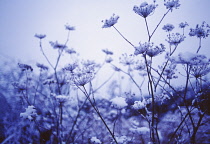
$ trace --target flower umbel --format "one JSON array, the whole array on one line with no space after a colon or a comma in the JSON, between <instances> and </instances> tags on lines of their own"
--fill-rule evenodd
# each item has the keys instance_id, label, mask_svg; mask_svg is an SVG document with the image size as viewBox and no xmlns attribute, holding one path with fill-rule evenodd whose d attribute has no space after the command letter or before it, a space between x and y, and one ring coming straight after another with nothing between
<instances>
[{"instance_id":1,"label":"flower umbel","mask_svg":"<svg viewBox=\"0 0 210 144\"><path fill-rule=\"evenodd\" d=\"M57 42L54 42L50 41L51 46L55 49L64 49L68 47L64 44L61 44L56 41Z\"/></svg>"},{"instance_id":2,"label":"flower umbel","mask_svg":"<svg viewBox=\"0 0 210 144\"><path fill-rule=\"evenodd\" d=\"M66 30L72 31L76 29L75 28L74 26L71 26L67 24L65 26Z\"/></svg>"},{"instance_id":3,"label":"flower umbel","mask_svg":"<svg viewBox=\"0 0 210 144\"><path fill-rule=\"evenodd\" d=\"M165 1L164 6L165 4L166 8L171 10L172 12L173 8L178 9L180 7L179 0L166 0L168 1L164 0Z\"/></svg>"},{"instance_id":4,"label":"flower umbel","mask_svg":"<svg viewBox=\"0 0 210 144\"><path fill-rule=\"evenodd\" d=\"M147 2L143 2L138 8L138 6L134 6L133 9L133 11L144 18L145 18L150 15L153 14L154 11L157 6L158 5L152 4L148 4Z\"/></svg>"},{"instance_id":5,"label":"flower umbel","mask_svg":"<svg viewBox=\"0 0 210 144\"><path fill-rule=\"evenodd\" d=\"M159 48L158 46L153 47L155 48L151 47L148 49L147 49L146 53L149 57L153 57L158 55L165 51L165 46L162 44L161 43Z\"/></svg>"},{"instance_id":6,"label":"flower umbel","mask_svg":"<svg viewBox=\"0 0 210 144\"><path fill-rule=\"evenodd\" d=\"M77 52L72 48L70 49L66 49L65 52L69 54L75 54Z\"/></svg>"},{"instance_id":7,"label":"flower umbel","mask_svg":"<svg viewBox=\"0 0 210 144\"><path fill-rule=\"evenodd\" d=\"M107 55L113 55L113 52L107 49L103 49L102 51Z\"/></svg>"},{"instance_id":8,"label":"flower umbel","mask_svg":"<svg viewBox=\"0 0 210 144\"><path fill-rule=\"evenodd\" d=\"M95 73L95 65L83 65L83 67L81 68L77 67L72 74L72 78L73 82L76 86L83 86L90 82L94 77Z\"/></svg>"},{"instance_id":9,"label":"flower umbel","mask_svg":"<svg viewBox=\"0 0 210 144\"><path fill-rule=\"evenodd\" d=\"M170 35L168 35L168 40L165 40L171 45L175 45L176 46L182 42L183 40L184 42L185 36L180 34L181 33L173 33Z\"/></svg>"},{"instance_id":10,"label":"flower umbel","mask_svg":"<svg viewBox=\"0 0 210 144\"><path fill-rule=\"evenodd\" d=\"M63 69L67 71L73 72L73 70L77 68L78 64L76 63L71 63L73 64L69 64L65 67Z\"/></svg>"},{"instance_id":11,"label":"flower umbel","mask_svg":"<svg viewBox=\"0 0 210 144\"><path fill-rule=\"evenodd\" d=\"M180 28L186 28L184 27L189 26L187 22L181 22L179 25Z\"/></svg>"},{"instance_id":12,"label":"flower umbel","mask_svg":"<svg viewBox=\"0 0 210 144\"><path fill-rule=\"evenodd\" d=\"M125 66L126 66L129 65L127 66L134 64L134 55L130 54L132 55L127 55L126 53L121 56L123 57L120 57L120 63L121 63Z\"/></svg>"},{"instance_id":13,"label":"flower umbel","mask_svg":"<svg viewBox=\"0 0 210 144\"><path fill-rule=\"evenodd\" d=\"M111 27L116 24L119 18L119 16L115 16L115 14L113 14L113 15L108 21L107 19L102 21L104 24L102 27L103 28L107 28Z\"/></svg>"},{"instance_id":14,"label":"flower umbel","mask_svg":"<svg viewBox=\"0 0 210 144\"><path fill-rule=\"evenodd\" d=\"M28 70L33 71L33 69L30 65L18 63L19 69L20 67L22 71L24 71Z\"/></svg>"},{"instance_id":15,"label":"flower umbel","mask_svg":"<svg viewBox=\"0 0 210 144\"><path fill-rule=\"evenodd\" d=\"M138 47L135 47L135 49L134 54L137 55L145 53L146 51L152 44L148 42L142 43L140 42Z\"/></svg>"},{"instance_id":16,"label":"flower umbel","mask_svg":"<svg viewBox=\"0 0 210 144\"><path fill-rule=\"evenodd\" d=\"M202 26L196 25L196 27L197 28L193 29L191 27L189 35L192 36L197 36L199 38L204 38L208 37L208 36L210 32L210 27L205 21L200 25Z\"/></svg>"},{"instance_id":17,"label":"flower umbel","mask_svg":"<svg viewBox=\"0 0 210 144\"><path fill-rule=\"evenodd\" d=\"M139 47L135 47L135 51L134 53L135 55L147 53L146 54L151 57L158 56L156 55L163 53L161 52L165 51L165 46L162 44L161 43L159 48L158 46L153 47L154 45L154 43L144 42L146 43L141 44L143 43L139 43L140 45Z\"/></svg>"},{"instance_id":18,"label":"flower umbel","mask_svg":"<svg viewBox=\"0 0 210 144\"><path fill-rule=\"evenodd\" d=\"M35 65L42 70L47 70L50 69L46 66L42 64L38 63Z\"/></svg>"},{"instance_id":19,"label":"flower umbel","mask_svg":"<svg viewBox=\"0 0 210 144\"><path fill-rule=\"evenodd\" d=\"M25 112L24 113L20 113L20 117L24 118L25 119L34 120L35 119L37 115L35 107L32 105L27 107Z\"/></svg>"},{"instance_id":20,"label":"flower umbel","mask_svg":"<svg viewBox=\"0 0 210 144\"><path fill-rule=\"evenodd\" d=\"M41 39L40 40L46 37L46 35L44 34L35 34L34 36L37 38Z\"/></svg>"},{"instance_id":21,"label":"flower umbel","mask_svg":"<svg viewBox=\"0 0 210 144\"><path fill-rule=\"evenodd\" d=\"M162 29L166 31L167 32L169 32L173 30L174 28L175 27L171 24L168 24L164 25Z\"/></svg>"}]
</instances>

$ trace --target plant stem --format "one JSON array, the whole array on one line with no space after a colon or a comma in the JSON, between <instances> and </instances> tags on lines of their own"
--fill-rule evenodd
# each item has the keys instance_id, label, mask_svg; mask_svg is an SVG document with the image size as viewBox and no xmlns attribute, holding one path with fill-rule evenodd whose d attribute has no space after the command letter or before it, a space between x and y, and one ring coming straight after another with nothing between
<instances>
[{"instance_id":1,"label":"plant stem","mask_svg":"<svg viewBox=\"0 0 210 144\"><path fill-rule=\"evenodd\" d=\"M125 38L121 32L114 26L112 27L121 35L119 36L123 36L121 37L128 42L133 48L134 46L129 40Z\"/></svg>"}]
</instances>

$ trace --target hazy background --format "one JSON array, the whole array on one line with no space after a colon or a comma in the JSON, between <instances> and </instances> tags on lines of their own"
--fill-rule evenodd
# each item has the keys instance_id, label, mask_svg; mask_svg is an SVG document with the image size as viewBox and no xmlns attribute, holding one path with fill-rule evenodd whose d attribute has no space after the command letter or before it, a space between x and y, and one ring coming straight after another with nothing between
<instances>
[{"instance_id":1,"label":"hazy background","mask_svg":"<svg viewBox=\"0 0 210 144\"><path fill-rule=\"evenodd\" d=\"M105 29L101 28L103 24L101 21L109 18L114 13L120 16L120 18L116 26L134 45L138 45L139 41L143 42L147 40L147 34L143 18L133 12L133 6L138 5L146 0L58 0L0 0L0 54L2 58L10 59L10 58L25 62L46 62L40 51L39 46L39 40L33 36L36 33L46 34L47 36L43 41L44 49L52 61L57 52L50 47L49 42L58 40L58 42L63 43L65 42L67 35L64 25L68 23L68 24L76 27L76 31L72 31L70 34L70 39L68 46L79 52L81 57L94 59L99 62L104 55L100 50L107 48L111 50L116 54L115 56L116 60L124 52L133 53L133 48L118 35L115 30L111 28ZM196 24L201 24L201 22L205 20L210 25L210 8L209 10L210 0L180 0L181 6L178 10L174 10L173 13L169 13L154 36L152 41L154 41L158 44L164 41L165 45L166 34L162 29L163 25L167 23L171 23L175 25L176 29L173 32L181 32L181 29L178 29L178 23L186 21L191 25L186 29L195 28ZM166 10L166 9L163 5L163 0L156 0L159 5L154 14L148 18L149 27L153 30ZM189 51L196 52L198 45L198 39L194 37L188 39L178 47L179 51ZM210 42L208 38L203 41L203 46L200 52L208 54ZM148 4L153 0L147 0Z\"/></svg>"}]
</instances>

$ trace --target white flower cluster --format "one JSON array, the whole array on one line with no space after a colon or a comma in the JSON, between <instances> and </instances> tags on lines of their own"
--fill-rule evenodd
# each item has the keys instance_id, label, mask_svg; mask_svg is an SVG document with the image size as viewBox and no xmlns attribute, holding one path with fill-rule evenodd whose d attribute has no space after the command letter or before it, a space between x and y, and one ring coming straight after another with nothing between
<instances>
[{"instance_id":1,"label":"white flower cluster","mask_svg":"<svg viewBox=\"0 0 210 144\"><path fill-rule=\"evenodd\" d=\"M35 65L39 68L41 69L39 70L47 70L50 69L46 66L42 64L38 63Z\"/></svg>"},{"instance_id":2,"label":"white flower cluster","mask_svg":"<svg viewBox=\"0 0 210 144\"><path fill-rule=\"evenodd\" d=\"M113 106L116 108L122 109L123 108L127 106L128 104L126 102L126 98L120 97L116 97L110 100L111 101Z\"/></svg>"},{"instance_id":3,"label":"white flower cluster","mask_svg":"<svg viewBox=\"0 0 210 144\"><path fill-rule=\"evenodd\" d=\"M75 28L74 26L71 26L67 24L65 26L66 30L72 31L76 29Z\"/></svg>"},{"instance_id":4,"label":"white flower cluster","mask_svg":"<svg viewBox=\"0 0 210 144\"><path fill-rule=\"evenodd\" d=\"M61 49L61 50L66 48L68 47L64 44L61 44L56 41L57 42L53 42L51 41L49 42L54 49Z\"/></svg>"},{"instance_id":5,"label":"white flower cluster","mask_svg":"<svg viewBox=\"0 0 210 144\"><path fill-rule=\"evenodd\" d=\"M46 35L44 34L35 34L34 36L37 38L41 39L40 40L46 37Z\"/></svg>"},{"instance_id":6,"label":"white flower cluster","mask_svg":"<svg viewBox=\"0 0 210 144\"><path fill-rule=\"evenodd\" d=\"M120 64L121 62L124 66L128 66L134 64L135 60L134 62L134 55L130 54L132 55L127 55L126 53L121 55L123 56L119 58L120 60Z\"/></svg>"},{"instance_id":7,"label":"white flower cluster","mask_svg":"<svg viewBox=\"0 0 210 144\"><path fill-rule=\"evenodd\" d=\"M177 8L176 9L180 7L179 0L166 0L168 1L164 0L165 1L164 6L165 4L166 8L171 10L172 12L173 8Z\"/></svg>"},{"instance_id":8,"label":"white flower cluster","mask_svg":"<svg viewBox=\"0 0 210 144\"><path fill-rule=\"evenodd\" d=\"M116 137L117 142L120 144L125 144L128 140L129 139L125 136L119 136L121 137Z\"/></svg>"},{"instance_id":9,"label":"white flower cluster","mask_svg":"<svg viewBox=\"0 0 210 144\"><path fill-rule=\"evenodd\" d=\"M135 64L134 69L140 71L144 70L146 67L145 63L144 63L141 61L137 61Z\"/></svg>"},{"instance_id":10,"label":"white flower cluster","mask_svg":"<svg viewBox=\"0 0 210 144\"><path fill-rule=\"evenodd\" d=\"M154 43L144 42L146 43L139 43L139 46L137 47L135 47L134 55L135 53L135 55L142 54L146 53L149 57L153 57L158 55L165 51L165 46L162 44L161 43L159 48L159 46L155 46L154 48Z\"/></svg>"},{"instance_id":11,"label":"white flower cluster","mask_svg":"<svg viewBox=\"0 0 210 144\"><path fill-rule=\"evenodd\" d=\"M131 131L140 135L142 135L149 134L150 130L149 128L145 127L139 127L137 128L130 128Z\"/></svg>"},{"instance_id":12,"label":"white flower cluster","mask_svg":"<svg viewBox=\"0 0 210 144\"><path fill-rule=\"evenodd\" d=\"M181 33L173 33L170 35L168 35L168 40L166 39L167 42L171 45L175 45L176 46L182 42L183 42L186 37L185 36L180 34Z\"/></svg>"},{"instance_id":13,"label":"white flower cluster","mask_svg":"<svg viewBox=\"0 0 210 144\"><path fill-rule=\"evenodd\" d=\"M170 24L165 24L167 25L164 25L162 29L166 31L167 32L169 32L173 30L174 29L174 25Z\"/></svg>"},{"instance_id":14,"label":"white flower cluster","mask_svg":"<svg viewBox=\"0 0 210 144\"><path fill-rule=\"evenodd\" d=\"M88 83L94 78L95 72L95 68L98 67L97 63L96 65L94 61L84 61L82 64L82 66L77 66L73 71L71 78L72 79L74 84L77 86L83 86Z\"/></svg>"},{"instance_id":15,"label":"white flower cluster","mask_svg":"<svg viewBox=\"0 0 210 144\"><path fill-rule=\"evenodd\" d=\"M76 51L72 48L68 49L66 49L65 52L69 54L76 54Z\"/></svg>"},{"instance_id":16,"label":"white flower cluster","mask_svg":"<svg viewBox=\"0 0 210 144\"><path fill-rule=\"evenodd\" d=\"M204 38L208 37L208 36L210 32L210 27L205 21L200 25L202 26L196 25L196 27L197 28L193 29L191 27L189 35L192 36L197 36L199 38Z\"/></svg>"},{"instance_id":17,"label":"white flower cluster","mask_svg":"<svg viewBox=\"0 0 210 144\"><path fill-rule=\"evenodd\" d=\"M55 97L59 103L63 103L67 101L68 99L69 98L65 95L56 95Z\"/></svg>"},{"instance_id":18,"label":"white flower cluster","mask_svg":"<svg viewBox=\"0 0 210 144\"><path fill-rule=\"evenodd\" d=\"M197 65L204 65L208 63L209 63L209 59L207 59L207 57L205 55L197 54L189 52L184 52L186 53L179 53L177 57L172 57L170 58L172 62L179 63L177 64L182 64Z\"/></svg>"},{"instance_id":19,"label":"white flower cluster","mask_svg":"<svg viewBox=\"0 0 210 144\"><path fill-rule=\"evenodd\" d=\"M105 24L101 27L104 28L108 28L114 26L117 22L119 18L119 16L115 16L115 14L113 14L113 16L109 19L105 19L107 20L101 21Z\"/></svg>"},{"instance_id":20,"label":"white flower cluster","mask_svg":"<svg viewBox=\"0 0 210 144\"><path fill-rule=\"evenodd\" d=\"M166 100L170 99L170 97L168 96L169 95L164 92L161 93L156 95L155 96L155 101L157 102L161 102L161 104Z\"/></svg>"},{"instance_id":21,"label":"white flower cluster","mask_svg":"<svg viewBox=\"0 0 210 144\"><path fill-rule=\"evenodd\" d=\"M78 65L79 64L75 62L75 63L68 64L68 65L63 68L64 70L69 71L72 73L74 69L76 69Z\"/></svg>"},{"instance_id":22,"label":"white flower cluster","mask_svg":"<svg viewBox=\"0 0 210 144\"><path fill-rule=\"evenodd\" d=\"M189 26L187 22L181 22L179 25L180 28L186 28L184 27Z\"/></svg>"},{"instance_id":23,"label":"white flower cluster","mask_svg":"<svg viewBox=\"0 0 210 144\"><path fill-rule=\"evenodd\" d=\"M166 79L170 79L177 78L177 76L175 76L176 66L176 64L174 63L170 63L169 65L168 63L164 70L163 75L166 76ZM163 69L163 66L159 66L159 68L162 72Z\"/></svg>"},{"instance_id":24,"label":"white flower cluster","mask_svg":"<svg viewBox=\"0 0 210 144\"><path fill-rule=\"evenodd\" d=\"M31 106L27 106L29 107L25 109L27 110L23 113L20 113L20 117L24 118L25 119L34 120L36 118L37 114L35 107L32 105Z\"/></svg>"},{"instance_id":25,"label":"white flower cluster","mask_svg":"<svg viewBox=\"0 0 210 144\"><path fill-rule=\"evenodd\" d=\"M133 7L133 11L144 18L148 17L149 15L153 14L154 11L157 6L158 5L153 4L149 4L146 2L142 2L140 6L135 6Z\"/></svg>"},{"instance_id":26,"label":"white flower cluster","mask_svg":"<svg viewBox=\"0 0 210 144\"><path fill-rule=\"evenodd\" d=\"M137 110L144 109L146 107L146 103L147 104L145 100L141 101L135 101L133 105L132 106L133 109Z\"/></svg>"},{"instance_id":27,"label":"white flower cluster","mask_svg":"<svg viewBox=\"0 0 210 144\"><path fill-rule=\"evenodd\" d=\"M90 139L92 143L97 144L101 144L101 142L97 137L93 137Z\"/></svg>"}]
</instances>

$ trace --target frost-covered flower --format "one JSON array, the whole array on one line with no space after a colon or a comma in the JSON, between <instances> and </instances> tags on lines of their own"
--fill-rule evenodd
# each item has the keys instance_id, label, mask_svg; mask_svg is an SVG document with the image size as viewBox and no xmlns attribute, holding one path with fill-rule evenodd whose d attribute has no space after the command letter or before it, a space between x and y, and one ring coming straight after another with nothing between
<instances>
[{"instance_id":1,"label":"frost-covered flower","mask_svg":"<svg viewBox=\"0 0 210 144\"><path fill-rule=\"evenodd\" d=\"M65 95L55 95L55 97L59 103L63 103L67 101L68 99L69 98Z\"/></svg>"},{"instance_id":2,"label":"frost-covered flower","mask_svg":"<svg viewBox=\"0 0 210 144\"><path fill-rule=\"evenodd\" d=\"M143 2L143 4L142 2L138 8L138 6L134 6L133 9L133 11L144 18L148 17L149 15L153 14L154 11L157 6L158 5L152 4L148 4L147 2Z\"/></svg>"},{"instance_id":3,"label":"frost-covered flower","mask_svg":"<svg viewBox=\"0 0 210 144\"><path fill-rule=\"evenodd\" d=\"M46 35L44 34L35 34L34 36L37 38L41 39L40 40L46 37Z\"/></svg>"},{"instance_id":4,"label":"frost-covered flower","mask_svg":"<svg viewBox=\"0 0 210 144\"><path fill-rule=\"evenodd\" d=\"M77 52L72 48L70 49L66 49L65 52L69 54L75 54Z\"/></svg>"},{"instance_id":5,"label":"frost-covered flower","mask_svg":"<svg viewBox=\"0 0 210 144\"><path fill-rule=\"evenodd\" d=\"M147 53L146 54L151 57L158 56L156 55L163 53L161 52L165 51L165 48L163 44L160 44L160 47L157 46L153 47L154 45L154 43L147 42L143 43L139 43L139 46L137 47L135 47L134 55L135 53L135 55Z\"/></svg>"},{"instance_id":6,"label":"frost-covered flower","mask_svg":"<svg viewBox=\"0 0 210 144\"><path fill-rule=\"evenodd\" d=\"M166 31L167 32L169 32L173 30L174 29L174 25L170 24L165 24L167 25L164 25L162 29Z\"/></svg>"},{"instance_id":7,"label":"frost-covered flower","mask_svg":"<svg viewBox=\"0 0 210 144\"><path fill-rule=\"evenodd\" d=\"M94 77L94 74L92 73L77 73L73 75L73 80L75 85L79 86L83 86L90 82Z\"/></svg>"},{"instance_id":8,"label":"frost-covered flower","mask_svg":"<svg viewBox=\"0 0 210 144\"><path fill-rule=\"evenodd\" d=\"M169 65L168 63L164 70L163 75L166 76L166 79L178 78L177 77L176 75L175 77L176 65L175 63L170 63ZM162 66L158 67L161 69L162 72L163 68Z\"/></svg>"},{"instance_id":9,"label":"frost-covered flower","mask_svg":"<svg viewBox=\"0 0 210 144\"><path fill-rule=\"evenodd\" d=\"M120 64L121 62L124 66L128 66L134 64L135 60L134 62L134 55L130 54L132 55L127 55L126 53L121 55L123 56L119 58L120 60Z\"/></svg>"},{"instance_id":10,"label":"frost-covered flower","mask_svg":"<svg viewBox=\"0 0 210 144\"><path fill-rule=\"evenodd\" d=\"M76 62L75 63L69 64L62 69L72 72L73 72L74 68L75 70L78 65Z\"/></svg>"},{"instance_id":11,"label":"frost-covered flower","mask_svg":"<svg viewBox=\"0 0 210 144\"><path fill-rule=\"evenodd\" d=\"M101 144L101 142L97 137L93 137L90 139L92 143L97 144Z\"/></svg>"},{"instance_id":12,"label":"frost-covered flower","mask_svg":"<svg viewBox=\"0 0 210 144\"><path fill-rule=\"evenodd\" d=\"M19 69L20 67L22 71L24 71L28 70L33 71L33 69L30 65L18 63Z\"/></svg>"},{"instance_id":13,"label":"frost-covered flower","mask_svg":"<svg viewBox=\"0 0 210 144\"><path fill-rule=\"evenodd\" d=\"M148 42L142 43L140 42L138 47L135 47L135 49L134 54L137 55L145 53L147 49L153 45L153 44Z\"/></svg>"},{"instance_id":14,"label":"frost-covered flower","mask_svg":"<svg viewBox=\"0 0 210 144\"><path fill-rule=\"evenodd\" d=\"M92 66L96 67L100 67L100 64L95 64L97 63L93 60L84 60L81 62L83 66L87 67Z\"/></svg>"},{"instance_id":15,"label":"frost-covered flower","mask_svg":"<svg viewBox=\"0 0 210 144\"><path fill-rule=\"evenodd\" d=\"M199 65L193 65L189 68L191 69L190 74L196 78L197 78L207 75L209 72L210 74L210 70L209 63L205 63L207 64Z\"/></svg>"},{"instance_id":16,"label":"frost-covered flower","mask_svg":"<svg viewBox=\"0 0 210 144\"><path fill-rule=\"evenodd\" d=\"M180 28L186 28L184 27L189 26L187 22L181 22L179 25Z\"/></svg>"},{"instance_id":17,"label":"frost-covered flower","mask_svg":"<svg viewBox=\"0 0 210 144\"><path fill-rule=\"evenodd\" d=\"M167 7L166 8L171 10L172 11L174 7L175 9L176 7L176 9L180 7L179 0L164 0L165 3L163 4Z\"/></svg>"},{"instance_id":18,"label":"frost-covered flower","mask_svg":"<svg viewBox=\"0 0 210 144\"><path fill-rule=\"evenodd\" d=\"M137 61L134 66L134 69L140 71L144 70L146 67L145 63L144 63L141 61L142 62L138 61Z\"/></svg>"},{"instance_id":19,"label":"frost-covered flower","mask_svg":"<svg viewBox=\"0 0 210 144\"><path fill-rule=\"evenodd\" d=\"M118 136L120 137L116 137L116 141L120 144L126 144L126 143L128 140L127 136Z\"/></svg>"},{"instance_id":20,"label":"frost-covered flower","mask_svg":"<svg viewBox=\"0 0 210 144\"><path fill-rule=\"evenodd\" d=\"M131 131L135 133L139 133L137 134L142 135L149 134L150 130L148 127L140 127L136 128L130 128Z\"/></svg>"},{"instance_id":21,"label":"frost-covered flower","mask_svg":"<svg viewBox=\"0 0 210 144\"><path fill-rule=\"evenodd\" d=\"M180 34L181 33L173 33L170 35L168 35L168 39L165 40L171 45L175 45L176 46L182 42L183 42L186 37L185 36Z\"/></svg>"},{"instance_id":22,"label":"frost-covered flower","mask_svg":"<svg viewBox=\"0 0 210 144\"><path fill-rule=\"evenodd\" d=\"M42 70L47 70L50 69L46 66L42 64L38 63L35 65Z\"/></svg>"},{"instance_id":23,"label":"frost-covered flower","mask_svg":"<svg viewBox=\"0 0 210 144\"><path fill-rule=\"evenodd\" d=\"M19 93L25 91L27 88L25 83L18 82L14 82L11 84L15 87L13 88L16 88Z\"/></svg>"},{"instance_id":24,"label":"frost-covered flower","mask_svg":"<svg viewBox=\"0 0 210 144\"><path fill-rule=\"evenodd\" d=\"M135 101L133 105L132 106L133 109L137 110L144 109L145 108L147 103L146 104L145 100L141 101Z\"/></svg>"},{"instance_id":25,"label":"frost-covered flower","mask_svg":"<svg viewBox=\"0 0 210 144\"><path fill-rule=\"evenodd\" d=\"M167 93L166 93L162 90L163 91L159 94L155 95L155 101L157 102L161 102L161 105L165 100L170 99L170 98Z\"/></svg>"},{"instance_id":26,"label":"frost-covered flower","mask_svg":"<svg viewBox=\"0 0 210 144\"><path fill-rule=\"evenodd\" d=\"M174 62L180 64L188 64L192 66L193 65L204 65L210 62L209 58L208 60L207 57L205 55L197 54L189 52L184 52L186 53L179 53L177 57L172 57L170 58L172 62Z\"/></svg>"},{"instance_id":27,"label":"frost-covered flower","mask_svg":"<svg viewBox=\"0 0 210 144\"><path fill-rule=\"evenodd\" d=\"M76 29L75 28L74 26L71 26L67 24L65 26L66 30L72 31Z\"/></svg>"},{"instance_id":28,"label":"frost-covered flower","mask_svg":"<svg viewBox=\"0 0 210 144\"><path fill-rule=\"evenodd\" d=\"M64 49L68 47L64 44L61 44L56 41L57 42L54 42L50 41L51 46L55 49Z\"/></svg>"},{"instance_id":29,"label":"frost-covered flower","mask_svg":"<svg viewBox=\"0 0 210 144\"><path fill-rule=\"evenodd\" d=\"M105 60L106 63L111 63L113 61L112 57L107 57Z\"/></svg>"},{"instance_id":30,"label":"frost-covered flower","mask_svg":"<svg viewBox=\"0 0 210 144\"><path fill-rule=\"evenodd\" d=\"M105 24L101 27L104 28L108 28L114 26L117 22L119 18L119 16L118 16L114 14L113 14L111 18L109 19L108 19L101 21Z\"/></svg>"},{"instance_id":31,"label":"frost-covered flower","mask_svg":"<svg viewBox=\"0 0 210 144\"><path fill-rule=\"evenodd\" d=\"M189 34L191 36L197 36L199 38L204 38L208 37L208 36L210 32L210 27L205 21L200 25L202 26L196 25L196 28L194 29L191 28Z\"/></svg>"},{"instance_id":32,"label":"frost-covered flower","mask_svg":"<svg viewBox=\"0 0 210 144\"><path fill-rule=\"evenodd\" d=\"M116 97L110 100L111 101L113 106L120 109L125 107L129 104L126 103L126 98L120 97Z\"/></svg>"},{"instance_id":33,"label":"frost-covered flower","mask_svg":"<svg viewBox=\"0 0 210 144\"><path fill-rule=\"evenodd\" d=\"M24 113L20 113L20 117L24 118L25 119L34 120L36 118L37 114L35 107L32 105L27 107L25 112Z\"/></svg>"},{"instance_id":34,"label":"frost-covered flower","mask_svg":"<svg viewBox=\"0 0 210 144\"><path fill-rule=\"evenodd\" d=\"M93 77L94 79L95 71L95 67L97 66L93 65L84 65L81 67L78 66L74 71L72 74L72 78L73 82L76 86L83 86L91 81L92 81Z\"/></svg>"},{"instance_id":35,"label":"frost-covered flower","mask_svg":"<svg viewBox=\"0 0 210 144\"><path fill-rule=\"evenodd\" d=\"M146 53L149 57L153 57L158 55L165 51L165 46L162 44L161 43L159 48L158 46L153 47L155 48L151 47L148 49L147 49Z\"/></svg>"},{"instance_id":36,"label":"frost-covered flower","mask_svg":"<svg viewBox=\"0 0 210 144\"><path fill-rule=\"evenodd\" d=\"M103 49L102 51L107 55L113 55L113 52L107 49Z\"/></svg>"}]
</instances>

